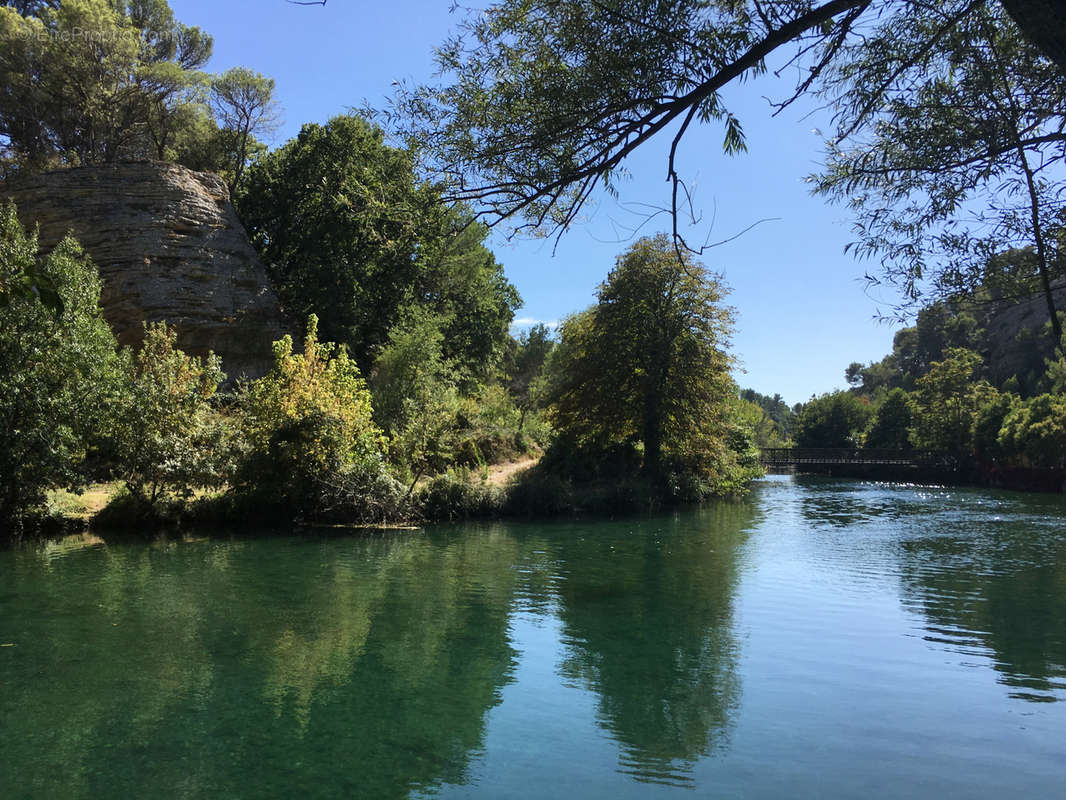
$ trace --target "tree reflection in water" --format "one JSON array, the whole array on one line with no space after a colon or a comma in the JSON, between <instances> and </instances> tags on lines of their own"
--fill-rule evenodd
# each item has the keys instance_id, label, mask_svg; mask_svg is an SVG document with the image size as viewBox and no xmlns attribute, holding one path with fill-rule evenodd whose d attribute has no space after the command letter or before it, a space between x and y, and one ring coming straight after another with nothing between
<instances>
[{"instance_id":1,"label":"tree reflection in water","mask_svg":"<svg viewBox=\"0 0 1066 800\"><path fill-rule=\"evenodd\" d=\"M738 646L733 617L733 605L747 537L756 514L750 505L720 503L693 515L651 522L619 522L557 544L564 571L558 589L561 602L560 614L568 655L562 667L564 675L598 693L600 723L620 745L622 770L643 781L686 784L694 762L726 744L741 694L741 683L737 670Z\"/></svg>"},{"instance_id":2,"label":"tree reflection in water","mask_svg":"<svg viewBox=\"0 0 1066 800\"><path fill-rule=\"evenodd\" d=\"M46 548L2 554L10 589L3 640L19 642L0 679L18 692L0 691L0 727L9 732L0 766L0 784L32 797L94 797L315 796L407 797L411 791L463 780L470 757L482 746L486 711L499 702L500 688L510 680L514 659L507 629L516 545L510 536L487 534L442 541L418 536L300 541L289 539L93 548L61 557Z\"/></svg>"},{"instance_id":3,"label":"tree reflection in water","mask_svg":"<svg viewBox=\"0 0 1066 800\"><path fill-rule=\"evenodd\" d=\"M904 603L921 611L927 620L927 640L955 652L988 654L1013 698L1036 701L1053 701L1066 690L1066 550L1066 539L1062 531L1061 503L1054 497L1028 496L1016 505L1004 495L1004 508L985 513L987 523L974 526L968 514L958 511L937 523L935 535L914 536L903 541L900 552Z\"/></svg>"}]
</instances>

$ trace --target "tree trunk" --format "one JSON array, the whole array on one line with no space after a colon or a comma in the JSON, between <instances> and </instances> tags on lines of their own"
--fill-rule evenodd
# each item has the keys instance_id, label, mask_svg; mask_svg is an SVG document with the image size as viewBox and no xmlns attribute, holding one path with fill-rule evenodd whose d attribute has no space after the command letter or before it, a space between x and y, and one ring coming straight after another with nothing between
<instances>
[{"instance_id":1,"label":"tree trunk","mask_svg":"<svg viewBox=\"0 0 1066 800\"><path fill-rule=\"evenodd\" d=\"M1031 219L1036 246L1039 272L1043 292L1051 325L1055 350L1063 348L1063 332L1054 301L1054 296L1050 280L1047 248L1039 212L1039 197L1033 172L1023 149L1019 147L1020 160L1025 174L1030 200Z\"/></svg>"}]
</instances>

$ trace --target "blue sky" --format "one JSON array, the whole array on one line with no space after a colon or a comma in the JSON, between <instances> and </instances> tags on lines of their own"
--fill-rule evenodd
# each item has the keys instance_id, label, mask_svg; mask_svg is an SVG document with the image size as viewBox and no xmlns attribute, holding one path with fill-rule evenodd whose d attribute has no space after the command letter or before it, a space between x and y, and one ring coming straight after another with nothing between
<instances>
[{"instance_id":1,"label":"blue sky","mask_svg":"<svg viewBox=\"0 0 1066 800\"><path fill-rule=\"evenodd\" d=\"M847 211L810 196L802 178L817 167L822 148L815 128L828 129L823 115L808 116L810 106L797 106L772 119L764 96L782 97L788 86L764 78L731 88L726 99L746 129L749 151L733 158L721 153L722 130L715 125L689 131L679 165L696 192L695 206L704 219L689 235L716 241L732 236L758 220L772 218L734 241L706 252L703 263L724 275L738 319L732 347L744 370L737 382L767 394L779 393L791 404L844 385L843 372L849 362L878 360L891 350L893 328L874 320L879 304L867 294L861 278L870 267L843 253L850 236ZM425 81L433 72L432 50L458 22L449 0L398 0L382 3L329 0L327 7L300 7L278 0L239 3L214 0L169 0L177 16L183 23L201 26L216 38L212 72L241 64L273 77L285 116L274 145L294 136L304 122L321 122L348 109L384 105L396 80ZM669 197L665 178L667 137L636 154L627 166L633 177L622 185L620 200L604 197L579 225L564 236L553 256L553 242L495 240L493 248L525 302L517 317L551 322L593 303L595 290L630 240L628 230L644 222L639 203L663 205ZM669 224L664 216L647 224L640 233L652 233Z\"/></svg>"}]
</instances>

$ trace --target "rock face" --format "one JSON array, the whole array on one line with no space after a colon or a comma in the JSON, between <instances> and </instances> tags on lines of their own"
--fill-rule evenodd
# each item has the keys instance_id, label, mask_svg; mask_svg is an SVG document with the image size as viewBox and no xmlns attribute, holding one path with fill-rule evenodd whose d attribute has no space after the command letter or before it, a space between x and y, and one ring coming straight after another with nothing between
<instances>
[{"instance_id":1,"label":"rock face","mask_svg":"<svg viewBox=\"0 0 1066 800\"><path fill-rule=\"evenodd\" d=\"M1036 343L1050 355L1050 342L1042 328L1050 319L1044 294L1040 293L993 310L985 323L991 347L988 355L991 363L998 364L1004 378L1024 370L1026 364L1032 361L1031 351ZM1060 278L1051 283L1054 304L1058 312L1066 311L1066 278Z\"/></svg>"},{"instance_id":2,"label":"rock face","mask_svg":"<svg viewBox=\"0 0 1066 800\"><path fill-rule=\"evenodd\" d=\"M41 246L46 251L72 232L98 267L103 284L100 304L121 345L138 345L142 337L142 322L166 321L177 329L179 346L190 354L204 356L211 350L223 358L223 368L229 377L259 377L271 367L271 342L282 335L282 314L265 272L231 205L226 184L218 176L160 162L135 162L61 170L18 179L0 187L0 197L14 199L24 225L39 224Z\"/></svg>"}]
</instances>

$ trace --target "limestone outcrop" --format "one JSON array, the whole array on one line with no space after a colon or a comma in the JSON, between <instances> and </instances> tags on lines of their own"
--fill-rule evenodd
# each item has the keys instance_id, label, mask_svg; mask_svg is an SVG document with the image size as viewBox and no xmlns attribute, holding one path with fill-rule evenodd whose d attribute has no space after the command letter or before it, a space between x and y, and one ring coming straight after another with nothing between
<instances>
[{"instance_id":1,"label":"limestone outcrop","mask_svg":"<svg viewBox=\"0 0 1066 800\"><path fill-rule=\"evenodd\" d=\"M179 347L191 354L203 356L211 350L223 358L223 367L230 378L260 376L271 367L271 342L282 335L282 314L263 267L231 205L227 187L220 177L161 162L135 162L61 170L18 178L0 186L0 198L13 198L24 225L39 225L42 249L48 250L71 232L97 265L103 282L101 306L121 345L138 345L142 336L142 322L166 321L177 329Z\"/></svg>"},{"instance_id":2,"label":"limestone outcrop","mask_svg":"<svg viewBox=\"0 0 1066 800\"><path fill-rule=\"evenodd\" d=\"M990 363L996 365L996 379L1005 379L1016 374L1023 374L1033 364L1032 351L1036 343L1040 343L1042 349L1049 348L1047 334L1043 329L1050 318L1044 293L1037 293L1016 302L991 310L985 323L990 347L987 356ZM1061 313L1066 310L1066 277L1052 282L1052 294L1056 310Z\"/></svg>"}]
</instances>

